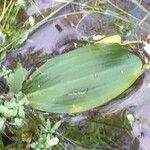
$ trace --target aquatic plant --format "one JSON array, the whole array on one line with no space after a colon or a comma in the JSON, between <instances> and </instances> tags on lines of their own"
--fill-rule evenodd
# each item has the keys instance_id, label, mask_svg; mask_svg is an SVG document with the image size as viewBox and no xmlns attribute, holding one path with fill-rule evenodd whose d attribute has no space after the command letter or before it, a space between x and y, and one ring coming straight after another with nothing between
<instances>
[{"instance_id":1,"label":"aquatic plant","mask_svg":"<svg viewBox=\"0 0 150 150\"><path fill-rule=\"evenodd\" d=\"M86 40L88 41L86 46L79 48L74 51L59 56L48 61L40 67L27 79L27 72L19 63L16 69L12 71L2 66L0 70L0 77L6 79L11 92L7 95L7 93L2 96L0 102L0 129L1 133L0 144L0 149L8 149L14 147L20 149L26 148L41 149L50 149L54 146L66 149L63 142L65 141L77 147L83 147L80 144L66 137L71 130L69 127L63 136L62 133L59 129L62 123L58 118L49 113L70 113L68 114L83 112L103 105L111 101L132 86L137 79L142 75L149 65L142 59L141 55L134 54L129 44L136 46L143 43L143 40L139 39L127 40L122 41L120 37L129 31L130 36L139 24L144 24L143 30L147 30L149 23L145 22L146 18L141 21L128 12L124 10L109 0L101 1L99 5L93 6L89 5L88 3L83 6L83 10L69 13L64 15L56 16L58 12L66 6L70 4L80 6L84 5L76 1L63 1L63 4L46 17L41 14L42 18L39 22L35 22L34 18L30 16L29 21L30 26L29 29L16 29L14 22L16 20L21 8L25 8L27 4L35 1L10 1L4 0L2 4L0 20L1 24L0 35L0 57L4 58L8 52L24 43L32 33L48 21L68 15L72 15L90 13L96 13L115 19L113 27L118 29L122 35L113 36L99 35L104 37L97 39L96 38ZM98 137L99 139L94 138L90 141L102 144L112 147L107 142L100 137ZM135 4L143 11L149 14L147 10L137 0L130 0ZM11 139L7 144L3 139L8 136ZM87 140L87 138L83 139L82 143ZM14 140L13 136L17 137ZM122 22L127 24L122 24Z\"/></svg>"},{"instance_id":2,"label":"aquatic plant","mask_svg":"<svg viewBox=\"0 0 150 150\"><path fill-rule=\"evenodd\" d=\"M118 45L95 45L93 46L87 46L68 53L52 59L47 62L39 68L31 75L31 79L27 81L23 84L22 92L25 93L30 103L33 108L48 112L67 113L72 113L86 111L104 104L119 95L133 84L142 73L143 71L143 67L142 61L138 57L131 53L127 50Z\"/></svg>"}]
</instances>

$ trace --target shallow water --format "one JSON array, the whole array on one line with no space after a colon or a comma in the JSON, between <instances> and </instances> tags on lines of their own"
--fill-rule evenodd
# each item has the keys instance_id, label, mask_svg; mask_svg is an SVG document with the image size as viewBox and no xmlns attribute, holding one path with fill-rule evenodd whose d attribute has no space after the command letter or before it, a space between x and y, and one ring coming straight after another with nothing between
<instances>
[{"instance_id":1,"label":"shallow water","mask_svg":"<svg viewBox=\"0 0 150 150\"><path fill-rule=\"evenodd\" d=\"M125 98L111 103L99 109L71 116L65 115L60 115L60 117L65 123L63 129L63 134L74 142L66 141L64 142L64 146L68 149L80 149L121 150L135 150L139 149L146 150L150 150L150 100L150 71L147 71L141 84L137 88L137 89ZM86 14L67 16L50 21L43 25L30 35L29 39L19 48L16 51L9 54L6 60L3 60L3 63L11 68L15 66L17 61L21 62L28 70L39 65L46 60L68 51L73 50L76 46L80 46L84 45L81 41L82 38L86 39L98 34L106 34L106 35L118 33L120 32L112 27L112 22L117 21L110 17L106 17L95 14ZM148 20L146 25L139 21L148 14L142 11L132 3L122 0L118 5L127 7L131 13L133 15L139 19L137 22L137 28L132 30L133 34L129 34L127 30L125 35L124 33L124 38L134 39L135 37L139 39L144 37L145 33L147 33L149 29L146 27L150 27ZM35 15L38 21L41 17L40 12L45 15L52 10L58 7L61 3L47 0L37 0L37 5L39 9L35 9L34 5L29 6L26 12L25 16ZM70 12L75 12L78 10L82 10L82 7L77 7L70 5L59 12L58 15ZM128 121L126 117L128 113L134 114L135 120L132 122ZM149 0L142 0L143 5L149 8ZM97 1L92 1L92 3L97 5ZM86 2L81 0L82 4ZM26 26L25 22L22 26Z\"/></svg>"},{"instance_id":2,"label":"shallow water","mask_svg":"<svg viewBox=\"0 0 150 150\"><path fill-rule=\"evenodd\" d=\"M112 114L121 113L121 112L126 110L129 113L133 114L135 118L136 119L132 122L130 122L132 128L131 133L134 136L132 137L137 137L139 141L139 148L145 150L149 150L150 146L149 144L150 142L150 102L150 71L147 71L144 76L142 83L137 90L132 93L132 94L125 98L116 102L110 104L105 107L104 110L108 112L106 113Z\"/></svg>"},{"instance_id":3,"label":"shallow water","mask_svg":"<svg viewBox=\"0 0 150 150\"><path fill-rule=\"evenodd\" d=\"M7 59L4 60L3 63L10 68L13 68L16 64L17 61L21 62L28 70L39 63L44 61L57 55L61 54L70 50L74 49L76 44L84 37L90 37L97 33L101 28L99 21L100 19L98 15L90 14L83 14L84 18L82 22L80 24L79 22L83 16L79 15L74 15L64 16L57 19L55 19L44 24L29 36L28 40L19 48L14 52L7 56ZM44 4L40 6L39 10L35 10L35 8L33 13L31 12L33 5L29 6L23 18L27 18L30 14L36 14L36 17L38 21L41 16L39 12L39 11L43 12L43 8L45 13L46 13L46 9L49 13L52 9L56 8L54 6L58 7L55 3L51 1L48 4L48 1L36 1L41 4L41 3ZM57 15L62 15L68 13L75 12L83 8L72 6L74 5L68 5L60 11ZM26 26L26 23L22 26ZM43 7L45 6L45 10Z\"/></svg>"}]
</instances>

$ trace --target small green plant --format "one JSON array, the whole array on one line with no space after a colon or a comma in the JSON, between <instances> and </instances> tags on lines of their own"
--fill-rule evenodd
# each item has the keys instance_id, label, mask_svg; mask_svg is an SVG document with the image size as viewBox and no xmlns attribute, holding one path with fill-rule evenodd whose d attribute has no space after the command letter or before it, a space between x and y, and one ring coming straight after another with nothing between
<instances>
[{"instance_id":1,"label":"small green plant","mask_svg":"<svg viewBox=\"0 0 150 150\"><path fill-rule=\"evenodd\" d=\"M0 119L2 124L1 125L0 131L2 132L5 128L5 126L9 120L9 124L10 124L16 127L21 127L23 125L23 121L25 118L25 108L24 108L27 102L27 100L22 93L19 93L9 101L7 101L1 100L0 103L0 112L1 116Z\"/></svg>"},{"instance_id":2,"label":"small green plant","mask_svg":"<svg viewBox=\"0 0 150 150\"><path fill-rule=\"evenodd\" d=\"M37 132L38 134L34 136L30 135L27 137L28 132L24 133L24 131L28 122L34 123L32 116L29 117L27 109L29 106L28 107L29 102L24 94L21 92L22 84L25 79L26 72L20 64L18 64L16 69L15 70L15 71L10 70L3 66L1 68L0 72L0 76L7 80L7 84L9 85L10 91L5 96L11 95L11 97L5 99L1 99L0 102L0 116L1 114L0 121L0 134L2 135L7 132L6 129L8 130L8 126L12 134L22 136L22 141L27 142L27 146L39 150L43 149L44 150L52 148L53 146L58 144L59 142L58 136L55 133L61 124L61 121L56 122L52 127L50 120L51 119L45 119L43 114L41 113L36 113L34 112L35 117L36 115L37 122L35 123L37 127L31 132ZM21 127L23 131L19 132L15 130L21 130Z\"/></svg>"},{"instance_id":3,"label":"small green plant","mask_svg":"<svg viewBox=\"0 0 150 150\"><path fill-rule=\"evenodd\" d=\"M59 137L58 139L57 135L54 135L57 130L60 126L61 125L61 121L57 122L52 126L50 121L49 119L45 120L42 115L39 115L42 122L39 128L40 128L40 131L37 138L31 145L32 148L38 150L47 150L51 149L51 148L59 143Z\"/></svg>"}]
</instances>

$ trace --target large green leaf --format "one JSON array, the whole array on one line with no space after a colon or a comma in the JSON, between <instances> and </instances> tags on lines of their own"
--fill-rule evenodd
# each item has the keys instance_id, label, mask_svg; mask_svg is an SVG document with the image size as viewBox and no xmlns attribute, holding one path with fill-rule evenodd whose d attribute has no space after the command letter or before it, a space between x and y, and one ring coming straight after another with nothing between
<instances>
[{"instance_id":1,"label":"large green leaf","mask_svg":"<svg viewBox=\"0 0 150 150\"><path fill-rule=\"evenodd\" d=\"M127 49L123 48L119 45L91 45L86 47L80 48L52 59L47 62L36 71L32 74L31 79L24 84L22 91L26 94L29 101L32 107L43 111L61 113L72 113L85 111L101 105L111 100L119 95L133 84L137 78L141 75L142 71L143 64L139 57L129 52Z\"/></svg>"}]
</instances>

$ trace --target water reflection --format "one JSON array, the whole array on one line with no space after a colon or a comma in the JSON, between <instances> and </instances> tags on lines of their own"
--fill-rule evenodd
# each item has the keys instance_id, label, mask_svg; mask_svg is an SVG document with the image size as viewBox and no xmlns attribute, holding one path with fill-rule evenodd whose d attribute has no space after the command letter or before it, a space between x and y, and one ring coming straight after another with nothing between
<instances>
[{"instance_id":1,"label":"water reflection","mask_svg":"<svg viewBox=\"0 0 150 150\"><path fill-rule=\"evenodd\" d=\"M29 5L26 12L28 16L34 15L37 14L35 15L40 15L40 12L42 14L48 10L48 9L53 8L59 5L60 4L62 3L54 0L37 0L35 1L31 1L31 5Z\"/></svg>"}]
</instances>

